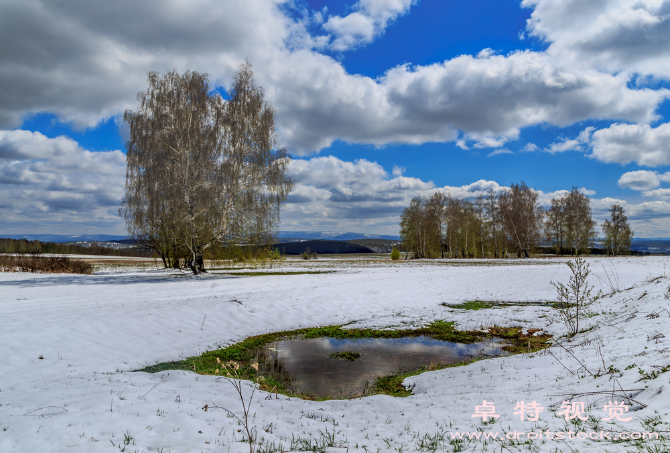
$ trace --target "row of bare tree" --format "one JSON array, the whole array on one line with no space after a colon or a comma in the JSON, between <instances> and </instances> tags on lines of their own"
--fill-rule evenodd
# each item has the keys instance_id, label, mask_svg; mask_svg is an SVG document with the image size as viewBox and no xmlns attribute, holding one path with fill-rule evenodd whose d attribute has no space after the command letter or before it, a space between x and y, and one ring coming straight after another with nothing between
<instances>
[{"instance_id":1,"label":"row of bare tree","mask_svg":"<svg viewBox=\"0 0 670 453\"><path fill-rule=\"evenodd\" d=\"M404 249L412 253L415 258L445 258L488 257L501 258L513 253L518 257L528 257L541 240L551 244L557 254L587 254L597 236L590 206L590 199L575 187L566 195L553 199L550 207L546 210L539 205L537 192L522 182L499 192L491 190L485 195L480 195L472 201L458 199L438 191L428 198L415 197L402 213L400 225ZM619 254L630 247L632 232L622 208L616 204L611 207L612 219L603 224L608 252L614 255Z\"/></svg>"}]
</instances>

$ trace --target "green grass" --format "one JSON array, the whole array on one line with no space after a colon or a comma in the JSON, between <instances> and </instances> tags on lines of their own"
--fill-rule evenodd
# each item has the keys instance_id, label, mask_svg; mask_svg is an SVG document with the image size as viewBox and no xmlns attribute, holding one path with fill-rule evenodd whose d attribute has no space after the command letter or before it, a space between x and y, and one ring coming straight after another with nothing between
<instances>
[{"instance_id":1,"label":"green grass","mask_svg":"<svg viewBox=\"0 0 670 453\"><path fill-rule=\"evenodd\" d=\"M494 304L490 302L476 300L474 301L467 301L463 303L454 305L450 305L445 303L441 304L450 308L468 310L476 310L492 308Z\"/></svg>"},{"instance_id":2,"label":"green grass","mask_svg":"<svg viewBox=\"0 0 670 453\"><path fill-rule=\"evenodd\" d=\"M360 358L361 356L362 355L358 352L350 351L342 351L344 352L339 352L331 353L330 356L332 358L338 358L345 359L350 361L354 361Z\"/></svg>"},{"instance_id":3,"label":"green grass","mask_svg":"<svg viewBox=\"0 0 670 453\"><path fill-rule=\"evenodd\" d=\"M487 301L475 300L473 301L468 301L458 304L454 304L442 303L442 305L448 308L467 310L475 310L495 308L501 308L511 306L544 306L552 308L559 308L557 302L516 302L494 301Z\"/></svg>"}]
</instances>

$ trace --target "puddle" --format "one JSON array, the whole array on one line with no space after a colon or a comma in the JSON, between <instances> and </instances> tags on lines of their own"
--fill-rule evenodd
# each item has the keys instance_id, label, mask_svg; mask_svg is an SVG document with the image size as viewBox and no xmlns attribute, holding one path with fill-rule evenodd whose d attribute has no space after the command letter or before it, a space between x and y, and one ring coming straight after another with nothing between
<instances>
[{"instance_id":1,"label":"puddle","mask_svg":"<svg viewBox=\"0 0 670 453\"><path fill-rule=\"evenodd\" d=\"M336 339L332 338L296 339L288 339L267 344L257 354L259 375L270 376L283 382L288 382L287 389L293 393L322 397L351 397L364 394L366 389L377 377L403 371L415 370L431 364L452 364L478 357L508 355L501 348L506 344L496 339L471 344L453 343L436 340L425 336L390 339L381 338L361 339ZM332 357L331 354L348 351L360 353L360 358L353 360Z\"/></svg>"}]
</instances>

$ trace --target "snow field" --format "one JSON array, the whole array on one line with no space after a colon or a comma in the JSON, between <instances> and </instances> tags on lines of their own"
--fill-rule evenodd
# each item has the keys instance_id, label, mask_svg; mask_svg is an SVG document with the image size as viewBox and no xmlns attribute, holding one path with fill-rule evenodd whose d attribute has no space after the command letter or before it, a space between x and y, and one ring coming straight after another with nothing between
<instances>
[{"instance_id":1,"label":"snow field","mask_svg":"<svg viewBox=\"0 0 670 453\"><path fill-rule=\"evenodd\" d=\"M352 266L322 259L308 264L311 269L338 270L332 274L238 277L216 273L198 277L162 271L120 272L88 276L0 273L0 452L112 451L231 452L250 451L235 420L219 409L203 411L205 404L226 407L240 414L242 405L232 386L223 380L182 371L151 374L130 372L144 366L191 356L262 333L353 322L352 327L413 327L436 320L456 321L459 329L484 329L494 325L539 328L558 337L566 332L553 309L539 306L494 308L475 311L450 309L441 305L476 299L510 301L556 300L550 281L568 282L569 270L562 260L511 261L511 265L497 265L453 266L442 261ZM571 352L556 346L551 351L486 360L463 367L425 373L405 381L416 386L408 399L379 395L356 400L314 402L257 392L251 409L262 451L331 445L326 451L468 451L649 451L670 451L662 442L615 443L586 440L473 440L453 441L450 432L482 430L488 432L585 430L648 431L643 424L657 424L655 431L670 430L669 374L652 374L670 364L668 311L652 318L647 315L670 307L664 296L670 284L665 272L670 276L670 259L660 257L587 259L593 271L591 283L608 292L616 270L619 289L633 288L602 299L592 309L597 315L584 320L585 333L561 341ZM592 417L605 418L603 407L611 398L599 393L576 398L589 406L592 419L578 426L551 412L549 406L577 393L609 391L615 386L646 407L631 402L631 422L594 422ZM519 401L537 401L545 408L537 422L520 421L513 409ZM491 425L471 416L483 400L493 402L500 417ZM302 270L307 264L286 262L281 270ZM619 371L593 378L611 367Z\"/></svg>"}]
</instances>

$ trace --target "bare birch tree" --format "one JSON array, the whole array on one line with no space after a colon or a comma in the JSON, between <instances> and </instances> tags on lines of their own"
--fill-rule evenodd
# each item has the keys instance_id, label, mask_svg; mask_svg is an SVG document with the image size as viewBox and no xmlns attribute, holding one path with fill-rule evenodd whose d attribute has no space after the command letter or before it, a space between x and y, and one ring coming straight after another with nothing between
<instances>
[{"instance_id":1,"label":"bare birch tree","mask_svg":"<svg viewBox=\"0 0 670 453\"><path fill-rule=\"evenodd\" d=\"M292 187L292 180L285 174L289 160L286 149L277 147L275 111L264 99L264 89L256 85L251 65L247 61L237 72L227 101L214 92L206 74L187 72L182 75L173 70L164 74L148 73L148 91L138 93L139 108L134 111L126 111L124 118L130 127L130 139L127 144L127 171L126 192L120 212L124 216L129 234L163 256L184 257L195 275L204 271L203 252L217 243L250 241L272 233L278 222L281 203L285 200Z\"/></svg>"},{"instance_id":2,"label":"bare birch tree","mask_svg":"<svg viewBox=\"0 0 670 453\"><path fill-rule=\"evenodd\" d=\"M509 192L501 192L499 200L499 207L501 214L502 223L508 237L517 249L517 256L528 258L532 250L539 240L544 212L538 203L538 196L537 192L530 188L523 182L519 184L511 184Z\"/></svg>"},{"instance_id":3,"label":"bare birch tree","mask_svg":"<svg viewBox=\"0 0 670 453\"><path fill-rule=\"evenodd\" d=\"M545 230L547 239L555 248L555 253L558 255L562 255L567 233L566 216L565 210L566 202L566 197L558 197L551 200L551 206L546 212Z\"/></svg>"},{"instance_id":4,"label":"bare birch tree","mask_svg":"<svg viewBox=\"0 0 670 453\"><path fill-rule=\"evenodd\" d=\"M611 218L606 220L602 226L603 231L605 235L605 244L608 254L615 256L619 255L624 251L630 250L633 236L633 232L630 227L627 217L623 208L617 204L613 204L610 208Z\"/></svg>"}]
</instances>

